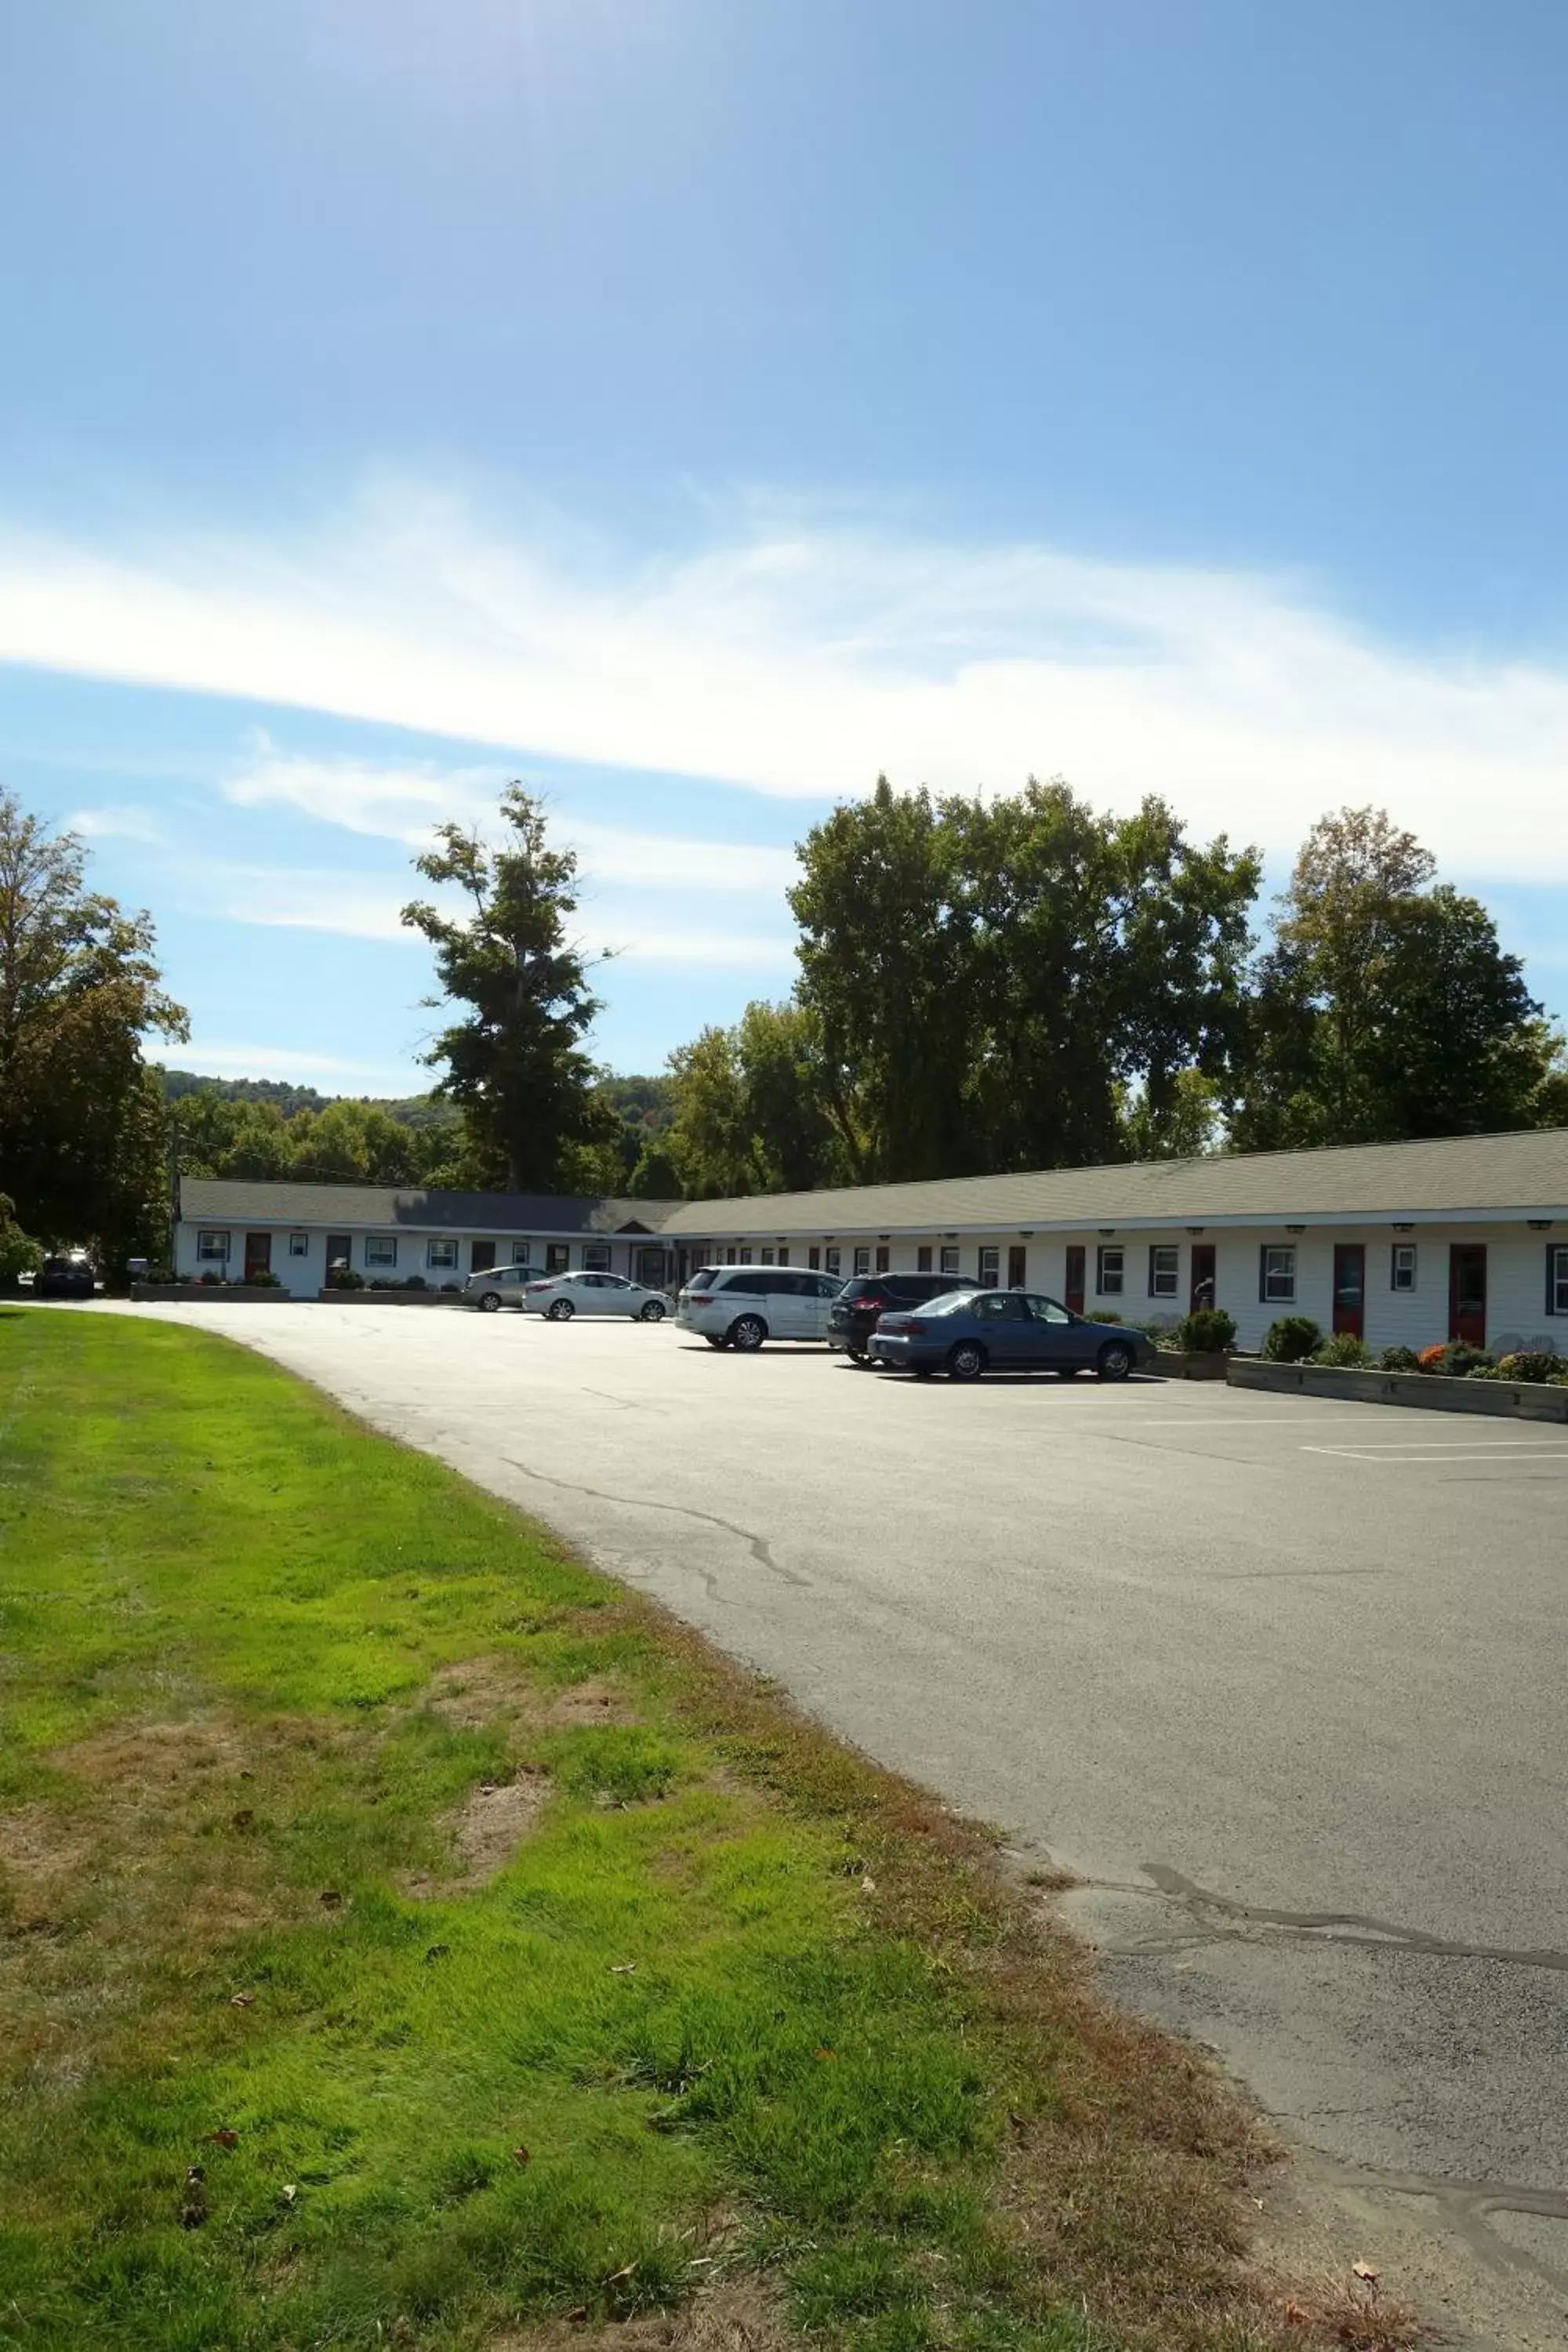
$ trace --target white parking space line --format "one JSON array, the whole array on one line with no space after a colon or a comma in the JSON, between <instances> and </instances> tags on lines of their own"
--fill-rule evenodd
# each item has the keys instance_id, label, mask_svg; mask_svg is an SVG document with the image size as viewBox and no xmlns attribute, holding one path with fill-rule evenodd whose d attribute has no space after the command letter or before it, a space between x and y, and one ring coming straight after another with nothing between
<instances>
[{"instance_id":1,"label":"white parking space line","mask_svg":"<svg viewBox=\"0 0 1568 2352\"><path fill-rule=\"evenodd\" d=\"M1438 1466L1448 1463L1483 1461L1503 1456L1534 1455L1568 1469L1568 1448L1550 1443L1504 1440L1492 1443L1415 1441L1403 1444L1394 1441L1374 1441L1363 1447L1303 1445L1298 1449L1306 1454L1366 1462L1377 1465L1391 1464Z\"/></svg>"}]
</instances>

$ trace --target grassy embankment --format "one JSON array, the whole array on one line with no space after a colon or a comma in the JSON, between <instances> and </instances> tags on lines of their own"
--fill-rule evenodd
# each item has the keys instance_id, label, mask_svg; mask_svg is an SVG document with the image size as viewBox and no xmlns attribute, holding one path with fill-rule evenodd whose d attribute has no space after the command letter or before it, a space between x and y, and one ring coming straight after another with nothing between
<instances>
[{"instance_id":1,"label":"grassy embankment","mask_svg":"<svg viewBox=\"0 0 1568 2352\"><path fill-rule=\"evenodd\" d=\"M1254 2153L1249 2124L1200 2065L1097 2003L1074 1952L994 1877L986 1840L803 1722L687 1633L433 1462L364 1433L305 1386L226 1343L162 1325L35 1311L0 1316L0 2346L188 2352L378 2344L510 2347L561 2323L701 2343L781 2342L801 2326L872 2347L1237 2347L1311 2340L1242 2270L1234 2188Z\"/></svg>"}]
</instances>

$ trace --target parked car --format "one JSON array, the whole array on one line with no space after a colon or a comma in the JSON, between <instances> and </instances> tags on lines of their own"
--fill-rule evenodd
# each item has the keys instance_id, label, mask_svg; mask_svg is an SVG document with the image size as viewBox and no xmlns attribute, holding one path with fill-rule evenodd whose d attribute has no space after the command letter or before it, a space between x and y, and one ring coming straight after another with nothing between
<instances>
[{"instance_id":1,"label":"parked car","mask_svg":"<svg viewBox=\"0 0 1568 2352\"><path fill-rule=\"evenodd\" d=\"M537 1269L514 1265L492 1268L470 1274L463 1286L463 1301L482 1312L494 1313L508 1306L521 1309L527 1284L537 1278Z\"/></svg>"},{"instance_id":2,"label":"parked car","mask_svg":"<svg viewBox=\"0 0 1568 2352\"><path fill-rule=\"evenodd\" d=\"M560 1322L570 1321L575 1315L625 1317L648 1323L661 1322L669 1309L666 1294L609 1272L584 1271L529 1279L522 1295L523 1311Z\"/></svg>"},{"instance_id":3,"label":"parked car","mask_svg":"<svg viewBox=\"0 0 1568 2352\"><path fill-rule=\"evenodd\" d=\"M884 1314L868 1344L874 1363L927 1378L940 1370L955 1381L976 1381L988 1370L1049 1370L1064 1379L1092 1369L1102 1381L1120 1381L1152 1359L1152 1346L1144 1335L1118 1325L1094 1323L1046 1296L1015 1291L984 1290L942 1296L919 1311Z\"/></svg>"},{"instance_id":4,"label":"parked car","mask_svg":"<svg viewBox=\"0 0 1568 2352\"><path fill-rule=\"evenodd\" d=\"M91 1298L96 1293L96 1271L91 1261L82 1253L46 1256L37 1273L34 1287L35 1296L47 1298Z\"/></svg>"},{"instance_id":5,"label":"parked car","mask_svg":"<svg viewBox=\"0 0 1568 2352\"><path fill-rule=\"evenodd\" d=\"M693 1274L679 1294L676 1313L677 1326L704 1337L711 1347L752 1353L769 1339L825 1341L828 1337L830 1307L841 1286L840 1278L797 1267L754 1265L706 1266Z\"/></svg>"},{"instance_id":6,"label":"parked car","mask_svg":"<svg viewBox=\"0 0 1568 2352\"><path fill-rule=\"evenodd\" d=\"M844 1283L830 1309L828 1347L845 1350L854 1362L868 1362L869 1339L884 1312L917 1307L938 1297L980 1287L973 1279L936 1274L887 1274L856 1276Z\"/></svg>"}]
</instances>

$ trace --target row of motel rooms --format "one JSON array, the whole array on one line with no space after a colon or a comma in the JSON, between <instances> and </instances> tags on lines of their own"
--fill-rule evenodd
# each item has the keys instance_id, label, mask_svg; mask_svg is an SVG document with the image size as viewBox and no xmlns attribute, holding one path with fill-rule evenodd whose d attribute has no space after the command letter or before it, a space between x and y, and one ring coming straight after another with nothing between
<instances>
[{"instance_id":1,"label":"row of motel rooms","mask_svg":"<svg viewBox=\"0 0 1568 2352\"><path fill-rule=\"evenodd\" d=\"M242 1272L271 1271L298 1297L317 1297L331 1266L346 1261L371 1281L399 1282L416 1273L435 1290L505 1264L545 1274L600 1270L674 1290L702 1265L797 1266L843 1276L907 1271L966 1276L986 1286L1030 1287L1058 1297L1076 1312L1152 1324L1176 1322L1192 1306L1216 1305L1234 1316L1241 1347L1255 1349L1276 1317L1299 1313L1378 1348L1460 1338L1496 1348L1558 1344L1568 1354L1568 1243L1544 1237L1539 1219L1527 1233L1517 1226L1456 1230L1415 1222L1349 1231L1289 1225L1276 1230L1101 1230L1079 1239L1024 1230L1010 1237L959 1231L925 1237L695 1237L528 1235L418 1231L332 1231L301 1225L237 1231L207 1223L181 1225L175 1261L180 1274L243 1279Z\"/></svg>"}]
</instances>

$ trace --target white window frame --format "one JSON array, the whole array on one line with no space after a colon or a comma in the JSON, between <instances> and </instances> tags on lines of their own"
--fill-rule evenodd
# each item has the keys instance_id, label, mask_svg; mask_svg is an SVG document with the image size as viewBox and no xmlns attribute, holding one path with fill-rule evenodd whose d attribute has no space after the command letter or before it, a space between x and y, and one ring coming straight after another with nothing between
<instances>
[{"instance_id":1,"label":"white window frame","mask_svg":"<svg viewBox=\"0 0 1568 2352\"><path fill-rule=\"evenodd\" d=\"M983 1287L996 1288L1000 1286L1000 1245L981 1245L977 1254L977 1267L979 1282Z\"/></svg>"},{"instance_id":2,"label":"white window frame","mask_svg":"<svg viewBox=\"0 0 1568 2352\"><path fill-rule=\"evenodd\" d=\"M955 1244L942 1244L939 1272L942 1275L956 1276L961 1274L961 1248Z\"/></svg>"},{"instance_id":3,"label":"white window frame","mask_svg":"<svg viewBox=\"0 0 1568 2352\"><path fill-rule=\"evenodd\" d=\"M1096 1297L1122 1297L1125 1293L1125 1244L1100 1244L1097 1246ZM1117 1262L1113 1270L1109 1261L1113 1259Z\"/></svg>"},{"instance_id":4,"label":"white window frame","mask_svg":"<svg viewBox=\"0 0 1568 2352\"><path fill-rule=\"evenodd\" d=\"M309 1256L311 1238L309 1233L292 1231L288 1237L288 1255L291 1258L304 1258Z\"/></svg>"},{"instance_id":5,"label":"white window frame","mask_svg":"<svg viewBox=\"0 0 1568 2352\"><path fill-rule=\"evenodd\" d=\"M582 1258L583 1271L612 1272L612 1249L608 1244L585 1244L583 1248Z\"/></svg>"},{"instance_id":6,"label":"white window frame","mask_svg":"<svg viewBox=\"0 0 1568 2352\"><path fill-rule=\"evenodd\" d=\"M364 1239L363 1260L365 1266L380 1268L395 1267L397 1261L397 1236L385 1234L367 1234Z\"/></svg>"},{"instance_id":7,"label":"white window frame","mask_svg":"<svg viewBox=\"0 0 1568 2352\"><path fill-rule=\"evenodd\" d=\"M511 1264L515 1266L527 1266L531 1262L531 1243L526 1240L520 1241L514 1240L511 1245Z\"/></svg>"},{"instance_id":8,"label":"white window frame","mask_svg":"<svg viewBox=\"0 0 1568 2352\"><path fill-rule=\"evenodd\" d=\"M1548 1246L1549 1275L1547 1313L1553 1316L1568 1316L1568 1244L1554 1243Z\"/></svg>"},{"instance_id":9,"label":"white window frame","mask_svg":"<svg viewBox=\"0 0 1568 2352\"><path fill-rule=\"evenodd\" d=\"M743 1244L739 1248L738 1263L744 1265L751 1265L753 1262L752 1248L749 1245Z\"/></svg>"},{"instance_id":10,"label":"white window frame","mask_svg":"<svg viewBox=\"0 0 1568 2352\"><path fill-rule=\"evenodd\" d=\"M1260 1249L1259 1276L1259 1300L1266 1305L1294 1305L1297 1297L1297 1252L1295 1244L1261 1244Z\"/></svg>"},{"instance_id":11,"label":"white window frame","mask_svg":"<svg viewBox=\"0 0 1568 2352\"><path fill-rule=\"evenodd\" d=\"M552 1276L565 1274L570 1268L570 1245L564 1243L555 1242L546 1244L546 1274Z\"/></svg>"},{"instance_id":12,"label":"white window frame","mask_svg":"<svg viewBox=\"0 0 1568 2352\"><path fill-rule=\"evenodd\" d=\"M1149 1245L1148 1295L1151 1299L1173 1300L1180 1297L1180 1245L1175 1244L1161 1244Z\"/></svg>"},{"instance_id":13,"label":"white window frame","mask_svg":"<svg viewBox=\"0 0 1568 2352\"><path fill-rule=\"evenodd\" d=\"M198 1263L227 1263L230 1257L231 1235L229 1231L216 1229L198 1229L196 1253Z\"/></svg>"},{"instance_id":14,"label":"white window frame","mask_svg":"<svg viewBox=\"0 0 1568 2352\"><path fill-rule=\"evenodd\" d=\"M836 1246L829 1246L825 1248L825 1271L837 1277L841 1273L841 1250Z\"/></svg>"},{"instance_id":15,"label":"white window frame","mask_svg":"<svg viewBox=\"0 0 1568 2352\"><path fill-rule=\"evenodd\" d=\"M1417 1289L1417 1246L1413 1244L1395 1244L1391 1248L1390 1289L1401 1295L1413 1295Z\"/></svg>"},{"instance_id":16,"label":"white window frame","mask_svg":"<svg viewBox=\"0 0 1568 2352\"><path fill-rule=\"evenodd\" d=\"M854 1247L853 1257L853 1274L857 1276L869 1276L871 1268L871 1256L869 1245L861 1245Z\"/></svg>"},{"instance_id":17,"label":"white window frame","mask_svg":"<svg viewBox=\"0 0 1568 2352\"><path fill-rule=\"evenodd\" d=\"M427 1240L426 1263L427 1270L456 1272L458 1261L458 1245L456 1237L432 1237Z\"/></svg>"},{"instance_id":18,"label":"white window frame","mask_svg":"<svg viewBox=\"0 0 1568 2352\"><path fill-rule=\"evenodd\" d=\"M761 1252L761 1264L764 1265L772 1265L774 1262L774 1252L772 1246L764 1246Z\"/></svg>"}]
</instances>

